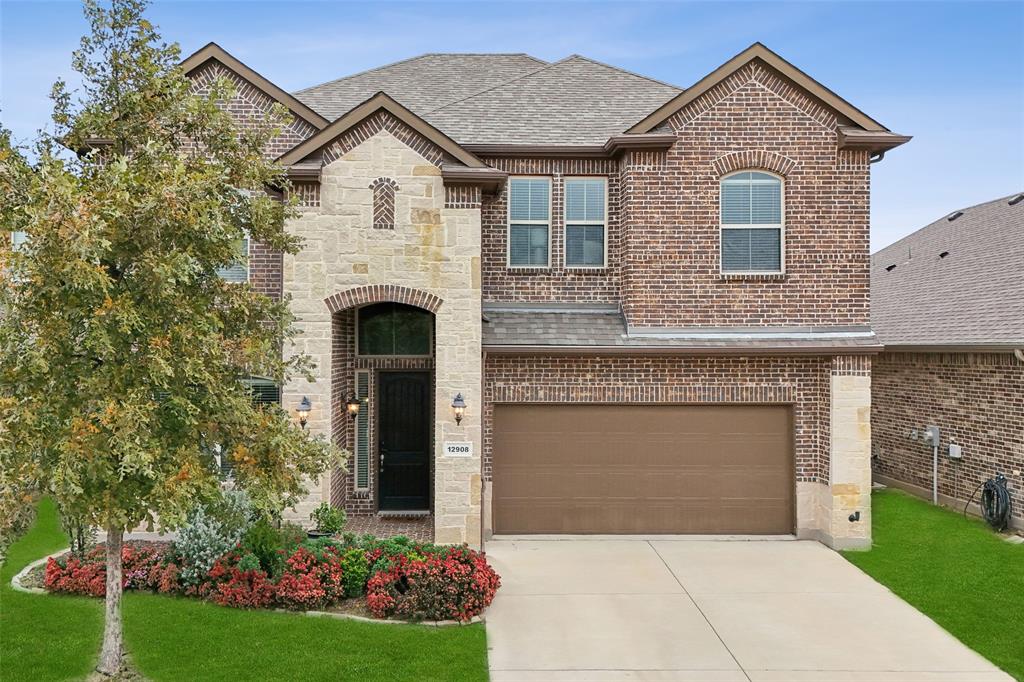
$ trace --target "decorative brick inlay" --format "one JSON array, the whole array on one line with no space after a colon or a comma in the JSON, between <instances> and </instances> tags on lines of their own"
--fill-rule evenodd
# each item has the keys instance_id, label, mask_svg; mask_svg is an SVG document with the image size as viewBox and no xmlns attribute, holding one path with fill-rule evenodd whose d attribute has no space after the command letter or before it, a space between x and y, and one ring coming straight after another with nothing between
<instances>
[{"instance_id":1,"label":"decorative brick inlay","mask_svg":"<svg viewBox=\"0 0 1024 682\"><path fill-rule=\"evenodd\" d=\"M1014 470L1024 469L1024 364L1016 360L1012 353L909 353L887 352L875 357L872 372L872 422L874 470L879 474L930 490L932 485L932 450L927 443L909 438L910 431L931 424L940 426L939 492L965 503L980 483L1002 472L1008 478L1015 520L1024 525L1024 478L1013 475ZM946 456L951 441L963 446L963 458L959 462Z\"/></svg>"},{"instance_id":2,"label":"decorative brick inlay","mask_svg":"<svg viewBox=\"0 0 1024 682\"><path fill-rule=\"evenodd\" d=\"M850 356L836 356L832 358L831 369L832 376L870 376L872 367L871 362L871 356L861 355L852 355Z\"/></svg>"},{"instance_id":3,"label":"decorative brick inlay","mask_svg":"<svg viewBox=\"0 0 1024 682\"><path fill-rule=\"evenodd\" d=\"M402 303L417 306L435 314L443 301L435 295L419 290L397 285L387 285L381 284L353 288L333 295L323 300L329 311L333 313L353 307L372 303L387 302Z\"/></svg>"},{"instance_id":4,"label":"decorative brick inlay","mask_svg":"<svg viewBox=\"0 0 1024 682\"><path fill-rule=\"evenodd\" d=\"M233 83L235 90L234 99L223 104L242 129L249 130L264 126L267 116L278 103L255 86L218 62L210 61L207 65L192 74L193 92L204 96L208 95L213 81L222 77ZM292 112L292 120L284 125L279 135L270 142L264 151L268 157L277 158L317 132L315 127Z\"/></svg>"},{"instance_id":5,"label":"decorative brick inlay","mask_svg":"<svg viewBox=\"0 0 1024 682\"><path fill-rule=\"evenodd\" d=\"M491 355L486 358L484 420L484 476L490 481L493 443L493 408L496 403L598 403L675 404L686 403L789 404L793 406L796 456L795 471L797 481L827 482L829 470L830 426L829 400L831 359L827 357L736 357L722 358L687 356L679 357L548 357Z\"/></svg>"},{"instance_id":6,"label":"decorative brick inlay","mask_svg":"<svg viewBox=\"0 0 1024 682\"><path fill-rule=\"evenodd\" d=\"M482 282L483 300L490 302L588 302L612 304L618 302L621 253L618 161L609 159L487 158L484 163L513 175L547 175L551 177L550 268L507 268L508 226L507 184L497 196L485 198L481 207L482 241ZM607 180L607 211L606 244L608 266L604 268L567 268L564 263L564 179L568 176L589 176L604 176Z\"/></svg>"},{"instance_id":7,"label":"decorative brick inlay","mask_svg":"<svg viewBox=\"0 0 1024 682\"><path fill-rule=\"evenodd\" d=\"M467 186L457 185L453 186L445 185L445 209L471 209L480 208L482 199L481 187L477 186Z\"/></svg>"},{"instance_id":8,"label":"decorative brick inlay","mask_svg":"<svg viewBox=\"0 0 1024 682\"><path fill-rule=\"evenodd\" d=\"M373 228L380 229L395 229L395 198L399 187L397 182L391 178L381 177L374 180L369 186L373 193Z\"/></svg>"},{"instance_id":9,"label":"decorative brick inlay","mask_svg":"<svg viewBox=\"0 0 1024 682\"><path fill-rule=\"evenodd\" d=\"M299 208L319 208L321 204L320 193L320 182L312 182L302 181L292 183L291 194L297 198Z\"/></svg>"},{"instance_id":10,"label":"decorative brick inlay","mask_svg":"<svg viewBox=\"0 0 1024 682\"><path fill-rule=\"evenodd\" d=\"M745 150L730 152L716 159L712 163L719 177L735 171L749 169L761 169L773 172L784 177L788 176L798 162L779 153L763 150Z\"/></svg>"},{"instance_id":11,"label":"decorative brick inlay","mask_svg":"<svg viewBox=\"0 0 1024 682\"><path fill-rule=\"evenodd\" d=\"M365 119L342 134L323 151L323 165L330 164L382 130L386 130L404 143L433 165L440 167L444 161L445 155L441 149L388 112L381 110Z\"/></svg>"}]
</instances>

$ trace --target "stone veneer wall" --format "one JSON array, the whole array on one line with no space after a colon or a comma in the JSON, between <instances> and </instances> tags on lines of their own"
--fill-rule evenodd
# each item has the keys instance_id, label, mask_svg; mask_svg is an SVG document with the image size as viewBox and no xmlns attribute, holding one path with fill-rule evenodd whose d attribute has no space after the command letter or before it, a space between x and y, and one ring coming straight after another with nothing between
<instances>
[{"instance_id":1,"label":"stone veneer wall","mask_svg":"<svg viewBox=\"0 0 1024 682\"><path fill-rule=\"evenodd\" d=\"M359 140L345 139L322 172L318 206L306 207L299 218L288 222L285 229L306 238L302 253L284 258L284 292L291 295L300 331L295 350L311 354L318 367L316 382L291 382L283 391L284 406L296 404L305 394L314 402L309 424L311 432L347 439L350 427L337 422L345 392L332 384L351 377L350 366L342 356L340 369L331 366L350 333L344 333L346 323L329 309L326 299L364 303L390 299L397 286L418 292L418 300L436 302L435 417L434 501L435 535L436 541L480 543L481 365L480 227L478 208L445 208L446 193L438 164L443 156L428 153L429 160L386 127L360 128ZM394 229L373 229L373 182L383 176L397 182ZM331 495L331 483L344 477L326 474L295 512L302 520L311 508ZM468 441L474 444L473 457L445 458L441 448L445 440ZM461 425L456 426L451 415L450 401L460 391L470 406Z\"/></svg>"},{"instance_id":2,"label":"stone veneer wall","mask_svg":"<svg viewBox=\"0 0 1024 682\"><path fill-rule=\"evenodd\" d=\"M694 403L763 403L792 404L794 412L798 536L818 539L835 546L860 546L870 539L870 473L869 452L870 360L865 357L809 357L607 356L530 356L488 355L485 366L484 445L484 477L490 482L493 449L492 417L495 403L579 402ZM490 489L485 490L485 529L490 527ZM852 524L846 519L851 511L861 510L862 522Z\"/></svg>"},{"instance_id":3,"label":"stone veneer wall","mask_svg":"<svg viewBox=\"0 0 1024 682\"><path fill-rule=\"evenodd\" d=\"M980 483L1002 472L1008 478L1016 525L1024 527L1024 433L1024 365L1010 353L917 353L885 352L874 363L872 417L874 428L874 471L881 476L905 484L930 499L932 484L932 447L922 440L911 440L910 432L932 424L940 427L939 492L944 501L961 509ZM963 459L959 461L949 459L947 453L951 441L963 446Z\"/></svg>"}]
</instances>

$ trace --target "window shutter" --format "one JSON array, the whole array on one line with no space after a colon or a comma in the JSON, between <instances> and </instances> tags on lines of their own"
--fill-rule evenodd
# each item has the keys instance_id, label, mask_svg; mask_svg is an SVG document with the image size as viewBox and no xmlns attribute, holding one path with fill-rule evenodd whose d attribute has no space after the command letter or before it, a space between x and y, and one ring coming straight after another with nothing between
<instances>
[{"instance_id":1,"label":"window shutter","mask_svg":"<svg viewBox=\"0 0 1024 682\"><path fill-rule=\"evenodd\" d=\"M27 242L27 234L23 231L11 231L11 245L12 251L17 251Z\"/></svg>"},{"instance_id":2,"label":"window shutter","mask_svg":"<svg viewBox=\"0 0 1024 682\"><path fill-rule=\"evenodd\" d=\"M362 490L369 489L369 410L368 405L369 379L370 373L366 371L357 371L356 376L356 396L362 405L355 421L355 488Z\"/></svg>"},{"instance_id":3,"label":"window shutter","mask_svg":"<svg viewBox=\"0 0 1024 682\"><path fill-rule=\"evenodd\" d=\"M511 221L544 221L549 219L549 183L547 179L539 178L518 178L510 180L510 189L509 194L510 208L509 213Z\"/></svg>"},{"instance_id":4,"label":"window shutter","mask_svg":"<svg viewBox=\"0 0 1024 682\"><path fill-rule=\"evenodd\" d=\"M751 215L749 222L753 224L778 224L782 222L781 215L781 183L773 179L769 182L755 182L750 185L750 193Z\"/></svg>"},{"instance_id":5,"label":"window shutter","mask_svg":"<svg viewBox=\"0 0 1024 682\"><path fill-rule=\"evenodd\" d=\"M565 182L566 205L566 221L571 222L604 222L605 188L605 182L601 179L572 179Z\"/></svg>"},{"instance_id":6,"label":"window shutter","mask_svg":"<svg viewBox=\"0 0 1024 682\"><path fill-rule=\"evenodd\" d=\"M514 266L542 266L548 264L548 226L544 225L522 224L512 224L510 228L509 237L510 241L509 258L510 264Z\"/></svg>"},{"instance_id":7,"label":"window shutter","mask_svg":"<svg viewBox=\"0 0 1024 682\"><path fill-rule=\"evenodd\" d=\"M255 378L251 380L250 387L252 394L253 402L259 405L280 404L280 387L273 382L266 379Z\"/></svg>"},{"instance_id":8,"label":"window shutter","mask_svg":"<svg viewBox=\"0 0 1024 682\"><path fill-rule=\"evenodd\" d=\"M749 269L755 271L777 271L781 269L781 230L777 228L758 228L754 229L744 230L749 233L750 264Z\"/></svg>"},{"instance_id":9,"label":"window shutter","mask_svg":"<svg viewBox=\"0 0 1024 682\"><path fill-rule=\"evenodd\" d=\"M721 183L721 223L726 224L750 224L750 193L749 184L744 180L739 179L749 174L741 174L737 176L732 176Z\"/></svg>"}]
</instances>

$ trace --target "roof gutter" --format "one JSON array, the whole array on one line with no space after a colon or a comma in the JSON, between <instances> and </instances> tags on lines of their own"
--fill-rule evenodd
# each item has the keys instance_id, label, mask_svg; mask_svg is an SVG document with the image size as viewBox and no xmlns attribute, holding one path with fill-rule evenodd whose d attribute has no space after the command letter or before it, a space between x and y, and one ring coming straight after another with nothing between
<instances>
[{"instance_id":1,"label":"roof gutter","mask_svg":"<svg viewBox=\"0 0 1024 682\"><path fill-rule=\"evenodd\" d=\"M493 345L483 344L482 348L487 353L499 355L652 355L759 356L798 356L843 355L875 355L883 351L882 344L855 346L839 346L828 344L818 344L799 347L766 345L757 347L681 345L660 346L534 345Z\"/></svg>"}]
</instances>

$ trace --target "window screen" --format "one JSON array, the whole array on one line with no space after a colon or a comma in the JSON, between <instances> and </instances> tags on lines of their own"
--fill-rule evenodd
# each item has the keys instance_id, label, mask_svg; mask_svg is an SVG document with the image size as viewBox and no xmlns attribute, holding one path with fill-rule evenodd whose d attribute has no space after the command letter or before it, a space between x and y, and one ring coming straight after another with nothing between
<instances>
[{"instance_id":1,"label":"window screen","mask_svg":"<svg viewBox=\"0 0 1024 682\"><path fill-rule=\"evenodd\" d=\"M602 267L605 263L605 228L606 224L605 207L606 183L603 178L578 178L565 181L566 265L580 267Z\"/></svg>"},{"instance_id":2,"label":"window screen","mask_svg":"<svg viewBox=\"0 0 1024 682\"><path fill-rule=\"evenodd\" d=\"M773 175L756 171L744 171L729 176L721 181L720 205L721 223L721 267L723 272L782 272L782 181Z\"/></svg>"},{"instance_id":3,"label":"window screen","mask_svg":"<svg viewBox=\"0 0 1024 682\"><path fill-rule=\"evenodd\" d=\"M508 262L510 266L547 266L549 262L550 196L550 181L546 178L514 178L509 181L509 241Z\"/></svg>"}]
</instances>

